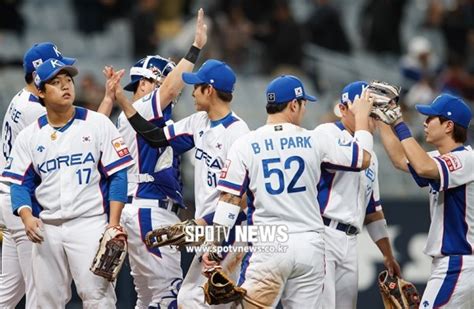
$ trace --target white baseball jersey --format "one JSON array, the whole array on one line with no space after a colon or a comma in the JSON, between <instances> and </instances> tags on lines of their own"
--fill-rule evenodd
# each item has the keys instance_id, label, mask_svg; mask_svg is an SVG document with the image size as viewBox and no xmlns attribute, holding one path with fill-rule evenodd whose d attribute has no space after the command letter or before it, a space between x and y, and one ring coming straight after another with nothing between
<instances>
[{"instance_id":1,"label":"white baseball jersey","mask_svg":"<svg viewBox=\"0 0 474 309\"><path fill-rule=\"evenodd\" d=\"M459 255L472 255L474 242L474 152L470 146L461 146L446 154L441 155L436 151L430 152L429 154L437 164L440 176L440 180L427 179L419 176L409 164L409 168L417 184L422 187L430 186L430 204L431 222L427 242L424 251L429 256L437 257Z\"/></svg>"},{"instance_id":2,"label":"white baseball jersey","mask_svg":"<svg viewBox=\"0 0 474 309\"><path fill-rule=\"evenodd\" d=\"M323 232L324 226L319 211L319 206L316 198L317 194L317 186L321 173L321 164L325 163L331 166L358 168L362 167L363 151L356 142L350 140L342 144L326 132L323 126L317 127L313 132L292 124L286 124L265 125L237 140L231 148L219 182L218 189L236 195L242 195L248 184L247 196L251 202L249 206L249 216L253 218L252 224L287 225L289 233L316 231Z\"/></svg>"},{"instance_id":3,"label":"white baseball jersey","mask_svg":"<svg viewBox=\"0 0 474 309\"><path fill-rule=\"evenodd\" d=\"M22 89L14 96L9 105L3 120L2 143L2 154L0 157L0 172L2 172L10 155L12 149L17 136L25 127L29 125L46 112L45 107L39 103L38 98L30 92L25 89ZM0 182L0 191L7 193L9 192L9 186Z\"/></svg>"},{"instance_id":4,"label":"white baseball jersey","mask_svg":"<svg viewBox=\"0 0 474 309\"><path fill-rule=\"evenodd\" d=\"M166 127L164 131L166 136L176 153L182 153L195 147L194 160L195 158L195 190L196 218L202 217L214 211L219 197L219 192L216 188L218 178L228 154L230 147L237 138L249 132L249 128L245 122L232 112L222 119L218 121L211 121L206 112L198 112L188 117Z\"/></svg>"},{"instance_id":5,"label":"white baseball jersey","mask_svg":"<svg viewBox=\"0 0 474 309\"><path fill-rule=\"evenodd\" d=\"M79 217L88 217L100 215L107 211L108 199L106 177L133 164L129 151L122 138L108 118L101 114L84 109L76 107L74 117L66 125L59 129L55 129L48 124L47 116L43 115L19 134L2 176L12 183L26 186L33 195L33 210L41 210L39 217L44 221L60 219L71 219Z\"/></svg>"},{"instance_id":6,"label":"white baseball jersey","mask_svg":"<svg viewBox=\"0 0 474 309\"><path fill-rule=\"evenodd\" d=\"M370 167L364 170L347 168L339 168L323 163L321 167L321 178L318 185L318 200L322 216L331 219L354 226L361 230L366 215L382 209L380 201L380 197L378 179L378 161L376 155L372 151ZM326 124L320 125L321 130L338 142L339 145L344 145L351 141L353 137L344 127L342 123L339 121L332 124ZM361 172L349 172L358 170Z\"/></svg>"},{"instance_id":7,"label":"white baseball jersey","mask_svg":"<svg viewBox=\"0 0 474 309\"><path fill-rule=\"evenodd\" d=\"M155 166L160 156L167 147L155 148L149 145L133 128L122 111L119 116L117 122L117 127L126 144L129 148L131 156L135 159L137 164L130 167L127 172L129 181L128 188L128 195L148 199L166 199L166 196L157 189L155 184L151 182L137 183L132 180L134 175L143 174L152 174L155 170ZM132 104L141 116L155 125L161 127L165 127L165 122L171 119L172 105L168 105L163 112L160 106L160 89L158 89L140 99ZM179 178L179 157L174 153L173 163L176 173L176 177Z\"/></svg>"}]
</instances>

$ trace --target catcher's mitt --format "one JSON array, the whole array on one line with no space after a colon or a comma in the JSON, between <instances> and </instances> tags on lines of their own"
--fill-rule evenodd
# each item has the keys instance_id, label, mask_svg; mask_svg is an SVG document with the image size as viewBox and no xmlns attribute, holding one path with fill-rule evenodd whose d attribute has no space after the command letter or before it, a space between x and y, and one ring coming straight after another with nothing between
<instances>
[{"instance_id":1,"label":"catcher's mitt","mask_svg":"<svg viewBox=\"0 0 474 309\"><path fill-rule=\"evenodd\" d=\"M371 97L374 99L373 108L371 112L371 116L376 119L380 120L390 125L402 117L400 106L398 104L400 93L401 88L381 81L373 81L369 84L368 89Z\"/></svg>"},{"instance_id":2,"label":"catcher's mitt","mask_svg":"<svg viewBox=\"0 0 474 309\"><path fill-rule=\"evenodd\" d=\"M160 227L147 233L145 237L145 243L149 248L160 247L170 245L174 245L180 248L185 245L194 244L198 245L201 243L190 243L186 242L186 238L185 227L193 227L197 226L196 220L187 220L173 225L166 226Z\"/></svg>"},{"instance_id":3,"label":"catcher's mitt","mask_svg":"<svg viewBox=\"0 0 474 309\"><path fill-rule=\"evenodd\" d=\"M411 283L400 278L396 276L390 276L387 270L380 272L378 278L379 288L381 293L385 309L418 309L420 302L420 296L415 286Z\"/></svg>"},{"instance_id":4,"label":"catcher's mitt","mask_svg":"<svg viewBox=\"0 0 474 309\"><path fill-rule=\"evenodd\" d=\"M206 271L210 275L208 280L203 287L204 291L205 299L206 303L211 305L224 304L236 301L241 301L246 294L246 290L240 287L237 287L227 276L223 271L218 268L214 268Z\"/></svg>"},{"instance_id":5,"label":"catcher's mitt","mask_svg":"<svg viewBox=\"0 0 474 309\"><path fill-rule=\"evenodd\" d=\"M91 265L90 270L97 275L105 278L109 281L114 281L116 278L121 268L127 253L127 240L126 242L127 235L123 227L119 226L113 226L106 229L102 236L98 250ZM122 236L123 240L118 236Z\"/></svg>"}]
</instances>

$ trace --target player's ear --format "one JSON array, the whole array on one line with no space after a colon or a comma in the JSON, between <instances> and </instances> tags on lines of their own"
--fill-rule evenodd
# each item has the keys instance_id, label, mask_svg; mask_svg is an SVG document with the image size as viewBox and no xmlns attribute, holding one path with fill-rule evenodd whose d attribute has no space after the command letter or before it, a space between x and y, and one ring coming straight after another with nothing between
<instances>
[{"instance_id":1,"label":"player's ear","mask_svg":"<svg viewBox=\"0 0 474 309\"><path fill-rule=\"evenodd\" d=\"M446 134L450 134L454 131L454 127L455 125L453 121L449 120L445 122L446 124L445 132Z\"/></svg>"}]
</instances>

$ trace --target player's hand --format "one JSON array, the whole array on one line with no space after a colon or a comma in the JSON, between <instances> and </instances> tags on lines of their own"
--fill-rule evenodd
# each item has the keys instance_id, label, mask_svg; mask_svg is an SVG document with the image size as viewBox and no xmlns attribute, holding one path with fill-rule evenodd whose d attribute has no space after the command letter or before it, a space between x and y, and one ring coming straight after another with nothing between
<instances>
[{"instance_id":1,"label":"player's hand","mask_svg":"<svg viewBox=\"0 0 474 309\"><path fill-rule=\"evenodd\" d=\"M196 23L195 36L194 40L193 45L200 49L202 49L205 45L207 41L207 26L204 22L204 12L202 8L201 7L198 11L197 19Z\"/></svg>"},{"instance_id":2,"label":"player's hand","mask_svg":"<svg viewBox=\"0 0 474 309\"><path fill-rule=\"evenodd\" d=\"M349 108L353 113L355 115L367 116L368 117L372 109L373 105L373 99L370 95L370 92L366 90L364 90L360 97L356 97L353 102L348 102L348 106Z\"/></svg>"},{"instance_id":3,"label":"player's hand","mask_svg":"<svg viewBox=\"0 0 474 309\"><path fill-rule=\"evenodd\" d=\"M211 259L208 252L206 252L202 257L202 269L203 275L207 276L208 272L209 269L213 269L219 266L219 264L218 262Z\"/></svg>"},{"instance_id":4,"label":"player's hand","mask_svg":"<svg viewBox=\"0 0 474 309\"><path fill-rule=\"evenodd\" d=\"M103 97L110 99L112 102L115 101L115 91L114 87L116 83L116 82L113 78L115 74L114 68L111 66L105 66L102 72L103 72L105 79L106 77L105 90L105 96Z\"/></svg>"},{"instance_id":5,"label":"player's hand","mask_svg":"<svg viewBox=\"0 0 474 309\"><path fill-rule=\"evenodd\" d=\"M43 228L41 220L37 218L32 215L31 215L29 216L28 216L23 219L23 223L25 227L25 231L27 236L29 240L35 243L42 243L44 239L42 229L43 231Z\"/></svg>"},{"instance_id":6,"label":"player's hand","mask_svg":"<svg viewBox=\"0 0 474 309\"><path fill-rule=\"evenodd\" d=\"M384 264L389 273L390 276L396 276L401 277L401 269L398 263L394 257L392 256L389 257L385 256L384 257Z\"/></svg>"}]
</instances>

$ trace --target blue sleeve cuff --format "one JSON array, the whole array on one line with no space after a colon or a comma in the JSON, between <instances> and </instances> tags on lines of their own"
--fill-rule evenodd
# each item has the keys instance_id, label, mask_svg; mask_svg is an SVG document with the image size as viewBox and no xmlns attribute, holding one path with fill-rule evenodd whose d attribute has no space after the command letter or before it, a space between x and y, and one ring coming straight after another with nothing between
<instances>
[{"instance_id":1,"label":"blue sleeve cuff","mask_svg":"<svg viewBox=\"0 0 474 309\"><path fill-rule=\"evenodd\" d=\"M202 218L202 219L206 221L207 225L213 225L213 220L215 212L212 212L210 213Z\"/></svg>"},{"instance_id":2,"label":"blue sleeve cuff","mask_svg":"<svg viewBox=\"0 0 474 309\"><path fill-rule=\"evenodd\" d=\"M32 202L30 194L28 188L22 185L14 184L13 183L10 187L11 200L12 206L12 210L15 215L18 215L17 210L22 206L28 206L32 209Z\"/></svg>"},{"instance_id":3,"label":"blue sleeve cuff","mask_svg":"<svg viewBox=\"0 0 474 309\"><path fill-rule=\"evenodd\" d=\"M409 164L407 164L409 170L413 178L418 185L418 186L423 187L425 187L429 185L430 184L430 180L426 178L422 177L418 175L413 167Z\"/></svg>"},{"instance_id":4,"label":"blue sleeve cuff","mask_svg":"<svg viewBox=\"0 0 474 309\"><path fill-rule=\"evenodd\" d=\"M109 177L109 201L116 201L120 202L127 203L127 182L128 184L127 175L127 169L123 169L113 174Z\"/></svg>"}]
</instances>

